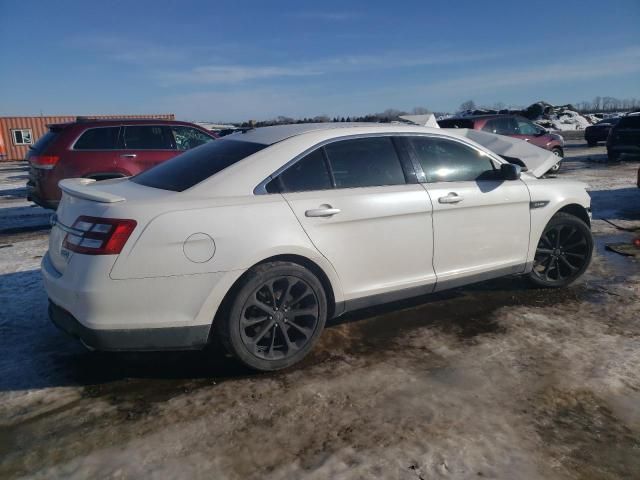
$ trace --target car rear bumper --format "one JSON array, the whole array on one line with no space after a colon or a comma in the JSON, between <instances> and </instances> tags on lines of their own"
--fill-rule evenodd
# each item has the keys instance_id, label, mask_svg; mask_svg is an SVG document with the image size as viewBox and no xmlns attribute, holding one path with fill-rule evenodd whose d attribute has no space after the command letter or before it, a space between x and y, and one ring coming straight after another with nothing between
<instances>
[{"instance_id":1,"label":"car rear bumper","mask_svg":"<svg viewBox=\"0 0 640 480\"><path fill-rule=\"evenodd\" d=\"M27 200L33 202L42 207L46 209L57 210L60 201L46 200L41 197L38 193L36 189L32 184L28 183L26 188L27 194Z\"/></svg>"},{"instance_id":2,"label":"car rear bumper","mask_svg":"<svg viewBox=\"0 0 640 480\"><path fill-rule=\"evenodd\" d=\"M607 145L608 151L617 153L624 154L640 155L640 145L627 145L623 144L621 145Z\"/></svg>"},{"instance_id":3,"label":"car rear bumper","mask_svg":"<svg viewBox=\"0 0 640 480\"><path fill-rule=\"evenodd\" d=\"M43 258L41 271L45 288L51 304L50 312L52 321L63 330L78 338L90 348L102 350L125 350L140 351L144 350L193 349L202 347L207 343L214 312L205 312L199 321L198 316L205 302L222 274L210 274L138 279L112 280L108 275L114 260L108 256L90 257L73 253L63 274L57 271L47 253Z\"/></svg>"},{"instance_id":4,"label":"car rear bumper","mask_svg":"<svg viewBox=\"0 0 640 480\"><path fill-rule=\"evenodd\" d=\"M79 339L84 345L93 350L110 351L146 351L169 350L194 349L203 347L207 343L209 332L209 325L200 326L160 328L103 330L89 328L80 323L72 314L50 301L48 310L51 321L60 329L71 336Z\"/></svg>"}]
</instances>

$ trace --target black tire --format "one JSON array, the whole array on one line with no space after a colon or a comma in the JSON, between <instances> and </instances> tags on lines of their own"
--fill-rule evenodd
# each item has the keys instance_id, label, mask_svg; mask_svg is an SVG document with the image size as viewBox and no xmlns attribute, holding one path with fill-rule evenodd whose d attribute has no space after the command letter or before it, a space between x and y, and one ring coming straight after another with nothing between
<instances>
[{"instance_id":1,"label":"black tire","mask_svg":"<svg viewBox=\"0 0 640 480\"><path fill-rule=\"evenodd\" d=\"M309 353L324 328L327 317L327 297L321 282L314 274L300 265L291 262L275 261L256 266L247 273L231 301L229 307L217 321L216 329L228 351L245 365L253 369L263 371L273 371L288 367L298 362Z\"/></svg>"},{"instance_id":2,"label":"black tire","mask_svg":"<svg viewBox=\"0 0 640 480\"><path fill-rule=\"evenodd\" d=\"M567 286L581 276L588 267L591 260L593 248L593 238L589 227L578 217L564 212L560 212L553 216L545 228L537 245L533 268L529 275L529 279L537 286L549 288L558 288Z\"/></svg>"},{"instance_id":3,"label":"black tire","mask_svg":"<svg viewBox=\"0 0 640 480\"><path fill-rule=\"evenodd\" d=\"M598 142L596 141L591 140L587 141L588 148L589 147L596 147Z\"/></svg>"},{"instance_id":4,"label":"black tire","mask_svg":"<svg viewBox=\"0 0 640 480\"><path fill-rule=\"evenodd\" d=\"M608 158L608 162L615 162L619 161L621 155L610 150L608 150L607 153Z\"/></svg>"}]
</instances>

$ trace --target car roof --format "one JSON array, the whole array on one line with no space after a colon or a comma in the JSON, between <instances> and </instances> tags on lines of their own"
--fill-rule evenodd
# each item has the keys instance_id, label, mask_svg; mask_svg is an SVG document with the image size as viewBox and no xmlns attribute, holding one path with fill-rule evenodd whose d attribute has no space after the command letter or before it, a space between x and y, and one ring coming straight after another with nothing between
<instances>
[{"instance_id":1,"label":"car roof","mask_svg":"<svg viewBox=\"0 0 640 480\"><path fill-rule=\"evenodd\" d=\"M207 130L195 124L188 122L174 120L154 119L145 119L141 118L131 119L123 118L117 119L84 119L80 116L76 121L63 123L48 124L48 128L60 129L72 126L83 126L87 127L102 126L138 125L182 125L191 127L195 127L201 130Z\"/></svg>"},{"instance_id":2,"label":"car roof","mask_svg":"<svg viewBox=\"0 0 640 480\"><path fill-rule=\"evenodd\" d=\"M354 128L359 127L365 127L377 129L387 129L398 126L397 124L364 122L333 122L322 123L287 124L250 129L228 135L224 138L232 140L239 140L267 145L271 145L292 137L311 132ZM406 124L405 126L416 126L411 124Z\"/></svg>"}]
</instances>

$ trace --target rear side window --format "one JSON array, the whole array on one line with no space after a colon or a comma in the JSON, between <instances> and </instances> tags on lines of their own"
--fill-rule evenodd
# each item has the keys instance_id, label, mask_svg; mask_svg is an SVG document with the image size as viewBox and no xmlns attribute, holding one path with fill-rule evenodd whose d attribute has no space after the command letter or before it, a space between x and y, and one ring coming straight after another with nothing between
<instances>
[{"instance_id":1,"label":"rear side window","mask_svg":"<svg viewBox=\"0 0 640 480\"><path fill-rule=\"evenodd\" d=\"M267 147L267 145L227 139L219 139L188 151L156 166L132 178L133 182L150 187L173 191L183 191L201 182L233 164Z\"/></svg>"},{"instance_id":2,"label":"rear side window","mask_svg":"<svg viewBox=\"0 0 640 480\"><path fill-rule=\"evenodd\" d=\"M101 127L86 130L75 143L74 150L112 150L118 148L118 136L120 127Z\"/></svg>"},{"instance_id":3,"label":"rear side window","mask_svg":"<svg viewBox=\"0 0 640 480\"><path fill-rule=\"evenodd\" d=\"M148 150L164 150L175 149L173 142L173 136L168 127L156 125L138 125L134 126L126 126L124 136L125 149Z\"/></svg>"},{"instance_id":4,"label":"rear side window","mask_svg":"<svg viewBox=\"0 0 640 480\"><path fill-rule=\"evenodd\" d=\"M441 128L466 128L473 129L474 125L473 121L469 119L445 119L437 122Z\"/></svg>"},{"instance_id":5,"label":"rear side window","mask_svg":"<svg viewBox=\"0 0 640 480\"><path fill-rule=\"evenodd\" d=\"M213 140L213 138L194 128L182 126L172 126L171 129L175 144L178 150L185 151L209 142Z\"/></svg>"},{"instance_id":6,"label":"rear side window","mask_svg":"<svg viewBox=\"0 0 640 480\"><path fill-rule=\"evenodd\" d=\"M30 150L36 153L42 153L48 146L52 144L54 140L58 137L59 131L50 130L42 136L31 146L30 145Z\"/></svg>"},{"instance_id":7,"label":"rear side window","mask_svg":"<svg viewBox=\"0 0 640 480\"><path fill-rule=\"evenodd\" d=\"M279 185L276 181L276 186L268 186L267 191L271 192L275 187L283 192L297 192L306 191L325 190L333 188L330 176L324 156L322 147L307 155L290 167L278 177Z\"/></svg>"},{"instance_id":8,"label":"rear side window","mask_svg":"<svg viewBox=\"0 0 640 480\"><path fill-rule=\"evenodd\" d=\"M640 128L640 115L630 116L622 117L617 124L619 129L629 128L634 129Z\"/></svg>"},{"instance_id":9,"label":"rear side window","mask_svg":"<svg viewBox=\"0 0 640 480\"><path fill-rule=\"evenodd\" d=\"M345 140L339 141L326 145L325 149L334 178L336 188L349 188L406 184L402 167L394 146L391 137L373 137L368 138Z\"/></svg>"},{"instance_id":10,"label":"rear side window","mask_svg":"<svg viewBox=\"0 0 640 480\"><path fill-rule=\"evenodd\" d=\"M482 153L472 148L455 141L426 137L414 137L410 140L429 183L438 182L472 181L491 176L495 170L492 161Z\"/></svg>"},{"instance_id":11,"label":"rear side window","mask_svg":"<svg viewBox=\"0 0 640 480\"><path fill-rule=\"evenodd\" d=\"M506 135L513 135L518 133L517 128L517 123L514 118L508 117L500 117L488 120L483 127L482 130L497 134Z\"/></svg>"}]
</instances>

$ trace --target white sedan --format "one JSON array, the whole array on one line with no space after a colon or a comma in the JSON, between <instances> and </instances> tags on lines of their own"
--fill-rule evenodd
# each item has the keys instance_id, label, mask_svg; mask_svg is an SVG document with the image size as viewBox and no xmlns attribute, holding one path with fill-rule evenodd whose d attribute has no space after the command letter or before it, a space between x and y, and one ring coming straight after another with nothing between
<instances>
[{"instance_id":1,"label":"white sedan","mask_svg":"<svg viewBox=\"0 0 640 480\"><path fill-rule=\"evenodd\" d=\"M329 318L367 306L425 294L505 275L527 275L536 286L563 287L582 275L590 262L593 244L590 229L590 200L584 184L542 177L558 159L546 151L514 139L470 130L446 130L406 125L358 124L305 124L261 128L231 135L185 153L132 178L101 181L74 178L60 182L64 194L55 218L42 270L53 322L94 350L150 350L203 348L215 334L242 363L259 370L275 370L294 364L309 352Z\"/></svg>"}]
</instances>

